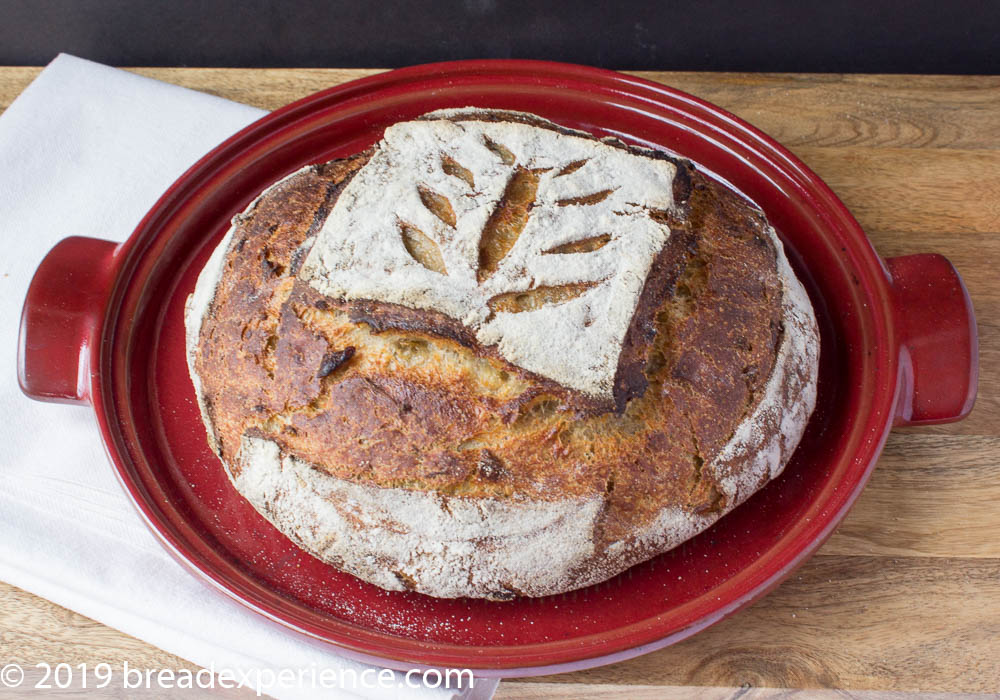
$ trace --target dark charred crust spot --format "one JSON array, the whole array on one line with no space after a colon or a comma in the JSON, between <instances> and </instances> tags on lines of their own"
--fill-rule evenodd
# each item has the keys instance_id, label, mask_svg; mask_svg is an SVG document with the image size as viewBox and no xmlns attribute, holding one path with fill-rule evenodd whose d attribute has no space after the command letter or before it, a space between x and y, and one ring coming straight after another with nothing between
<instances>
[{"instance_id":1,"label":"dark charred crust spot","mask_svg":"<svg viewBox=\"0 0 1000 700\"><path fill-rule=\"evenodd\" d=\"M513 600L521 595L520 591L513 587L505 587L487 594L488 599L499 602L504 602Z\"/></svg>"},{"instance_id":2,"label":"dark charred crust spot","mask_svg":"<svg viewBox=\"0 0 1000 700\"><path fill-rule=\"evenodd\" d=\"M275 277L280 277L284 275L286 268L282 265L272 260L265 249L265 254L262 258L261 262L268 274Z\"/></svg>"},{"instance_id":3,"label":"dark charred crust spot","mask_svg":"<svg viewBox=\"0 0 1000 700\"><path fill-rule=\"evenodd\" d=\"M353 357L355 353L355 348L351 345L342 350L330 352L324 356L316 375L320 379L328 376Z\"/></svg>"},{"instance_id":4,"label":"dark charred crust spot","mask_svg":"<svg viewBox=\"0 0 1000 700\"><path fill-rule=\"evenodd\" d=\"M688 202L690 198L692 190L692 184L693 166L689 163L684 162L676 164L678 165L673 184L673 196L675 205L682 205Z\"/></svg>"}]
</instances>

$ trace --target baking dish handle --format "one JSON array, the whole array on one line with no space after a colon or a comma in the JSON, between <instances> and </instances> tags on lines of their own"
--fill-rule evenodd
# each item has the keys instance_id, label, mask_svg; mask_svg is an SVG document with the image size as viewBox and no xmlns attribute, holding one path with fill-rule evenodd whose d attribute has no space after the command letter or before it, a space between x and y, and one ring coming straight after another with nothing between
<instances>
[{"instance_id":1,"label":"baking dish handle","mask_svg":"<svg viewBox=\"0 0 1000 700\"><path fill-rule=\"evenodd\" d=\"M36 400L78 404L90 402L91 358L97 331L106 302L115 268L117 244L109 241L84 237L69 237L56 244L39 265L29 286L21 317L18 350L18 379L22 392Z\"/></svg>"},{"instance_id":2,"label":"baking dish handle","mask_svg":"<svg viewBox=\"0 0 1000 700\"><path fill-rule=\"evenodd\" d=\"M976 397L978 374L978 345L976 324L972 304L964 283L952 264L943 256L935 254L917 254L885 260L892 280L894 313L900 338L901 383L895 425L935 424L957 421L969 415Z\"/></svg>"}]
</instances>

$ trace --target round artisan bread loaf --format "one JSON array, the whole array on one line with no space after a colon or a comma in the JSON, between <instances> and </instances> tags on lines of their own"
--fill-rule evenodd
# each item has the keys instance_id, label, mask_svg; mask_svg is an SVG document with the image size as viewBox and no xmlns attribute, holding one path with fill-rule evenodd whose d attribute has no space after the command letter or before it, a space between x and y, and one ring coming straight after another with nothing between
<instances>
[{"instance_id":1,"label":"round artisan bread loaf","mask_svg":"<svg viewBox=\"0 0 1000 700\"><path fill-rule=\"evenodd\" d=\"M447 597L506 598L555 594L600 582L699 533L781 472L800 439L815 402L819 343L813 308L760 209L683 160L558 126L533 115L469 108L439 111L388 128L379 144L350 158L304 168L269 188L239 216L206 265L186 308L188 362L210 441L237 490L272 524L302 548L334 566L384 588Z\"/></svg>"}]
</instances>

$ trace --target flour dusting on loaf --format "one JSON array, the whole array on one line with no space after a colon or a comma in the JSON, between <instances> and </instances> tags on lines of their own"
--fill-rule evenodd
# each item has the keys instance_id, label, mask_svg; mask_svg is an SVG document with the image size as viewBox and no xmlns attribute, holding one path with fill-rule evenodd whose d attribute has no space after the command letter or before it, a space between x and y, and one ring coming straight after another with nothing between
<instances>
[{"instance_id":1,"label":"flour dusting on loaf","mask_svg":"<svg viewBox=\"0 0 1000 700\"><path fill-rule=\"evenodd\" d=\"M327 296L390 302L413 308L438 310L473 328L480 343L495 346L508 361L585 393L610 399L622 344L652 262L671 234L668 226L649 217L649 210L669 211L673 208L672 183L677 169L671 161L640 156L593 139L522 123L428 118L389 126L375 154L341 193L303 266L301 277ZM530 217L515 243L493 275L483 280L480 271L480 238L516 170L534 171L538 180ZM595 285L573 300L522 313L492 312L487 302L498 295L578 283ZM445 273L426 268L406 251L402 228L412 226L433 240L441 252ZM591 252L562 254L545 252L602 233L610 237L606 245ZM428 191L446 199L453 215L444 221L425 205Z\"/></svg>"},{"instance_id":2,"label":"flour dusting on loaf","mask_svg":"<svg viewBox=\"0 0 1000 700\"><path fill-rule=\"evenodd\" d=\"M429 498L425 494L404 489L381 489L326 477L293 457L282 455L275 443L247 437L241 451L243 465L235 484L249 501L303 548L339 562L348 571L387 589L406 590L408 581L417 580L443 597L464 596L471 586L494 592L496 596L519 594L538 595L566 583L566 572L582 567L594 554L593 532L601 504L600 498L568 499L557 504L523 501L517 510L494 498L481 501L445 497ZM467 577L456 577L455 571L469 572ZM503 542L503 546L491 547L490 542Z\"/></svg>"},{"instance_id":3,"label":"flour dusting on loaf","mask_svg":"<svg viewBox=\"0 0 1000 700\"><path fill-rule=\"evenodd\" d=\"M495 599L560 593L601 582L700 533L780 474L791 458L816 403L819 337L813 309L774 231L759 208L681 159L581 133L525 113L468 108L438 111L388 128L378 145L351 158L303 168L267 189L242 212L206 264L185 309L188 365L209 438L234 486L260 514L299 546L325 562L386 589Z\"/></svg>"}]
</instances>

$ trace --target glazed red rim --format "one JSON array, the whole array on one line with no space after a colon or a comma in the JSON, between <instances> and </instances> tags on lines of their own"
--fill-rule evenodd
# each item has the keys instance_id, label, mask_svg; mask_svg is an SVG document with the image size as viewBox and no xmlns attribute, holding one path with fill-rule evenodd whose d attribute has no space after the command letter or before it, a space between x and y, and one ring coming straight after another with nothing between
<instances>
[{"instance_id":1,"label":"glazed red rim","mask_svg":"<svg viewBox=\"0 0 1000 700\"><path fill-rule=\"evenodd\" d=\"M132 237L122 267L124 277L143 240L168 207L177 207L196 192L206 175L225 178L228 170L240 168L256 144L281 134L292 134L319 109L332 105L346 111L373 95L383 96L420 89L427 80L435 82L445 76L480 79L500 74L503 86L514 77L540 83L555 78L567 84L545 85L553 89L567 89L570 82L582 81L621 96L639 97L653 110L664 100L679 102L695 124L724 144L729 141L796 184L837 217L842 232L855 235L855 243L868 255L868 265L858 267L870 274L865 282L873 298L886 298L886 277L871 268L877 257L848 211L816 176L769 138L739 120L695 98L663 87L603 71L547 64L512 62L486 63L446 64L410 68L370 77L305 98L266 117L237 134L199 162L168 191ZM763 556L755 570L748 570L742 580L730 582L717 596L723 603L714 615L681 614L679 629L669 630L657 619L622 630L615 640L606 636L586 641L590 655L612 654L670 638L679 639L731 613L783 578L830 533L863 487L886 436L895 400L894 392L875 395L875 412L886 417L883 430L852 480L842 483L844 496L833 511L820 507L811 522L811 534L799 549L787 548L768 561ZM124 484L151 525L175 553L222 589L265 615L310 635L381 657L387 650L385 636L353 628L331 629L294 610L275 609L268 591L219 574L229 562L205 560L190 548L185 536L170 529L137 483L131 479L129 465L116 459L123 451L111 451ZM506 666L510 655L520 659L544 659L542 666L548 667L578 661L583 640L573 640L572 649L490 649L494 663L465 646L438 645L432 652L425 643L393 639L391 659L434 665L483 667ZM92 394L104 434L116 435L105 402L112 386L105 385L104 391ZM885 347L895 347L891 324L885 316L875 317ZM116 319L114 298L104 327L110 331ZM885 374L893 374L895 358L887 352ZM104 364L101 374L110 377L115 368Z\"/></svg>"},{"instance_id":2,"label":"glazed red rim","mask_svg":"<svg viewBox=\"0 0 1000 700\"><path fill-rule=\"evenodd\" d=\"M289 628L340 647L347 656L398 668L421 666L473 668L483 675L519 676L573 670L621 660L676 642L738 610L780 582L830 535L864 486L902 401L904 419L955 420L972 408L968 398L960 410L919 404L934 353L903 341L925 331L919 314L904 314L914 293L898 282L932 270L931 261L900 257L894 265L895 282L846 208L816 175L769 137L724 111L690 95L644 80L588 67L533 61L469 61L426 65L384 73L320 92L268 115L221 144L175 182L108 262L114 276L101 319L82 355L89 370L90 393L108 452L123 485L149 526L178 559L220 591ZM225 222L268 184L303 165L357 152L374 142L386 125L433 109L470 105L531 111L563 124L684 155L760 204L778 230L820 316L823 341L819 407L786 473L697 539L609 582L568 596L510 603L439 601L414 594L390 594L332 573L273 534L255 513L242 513L225 526L210 523L214 504L216 520L247 505L216 483L222 468L207 449L183 361L180 309L201 263L223 232ZM379 611L411 612L415 620L453 622L464 605L469 618L451 634L441 630L389 628L376 618ZM258 539L303 570L296 575L250 554ZM340 586L335 592L359 605L353 618L311 588L319 584ZM953 369L974 377L974 320L969 361L949 360ZM940 272L962 296L964 288L949 266ZM693 567L692 557L721 556ZM549 630L528 627L545 620Z\"/></svg>"}]
</instances>

